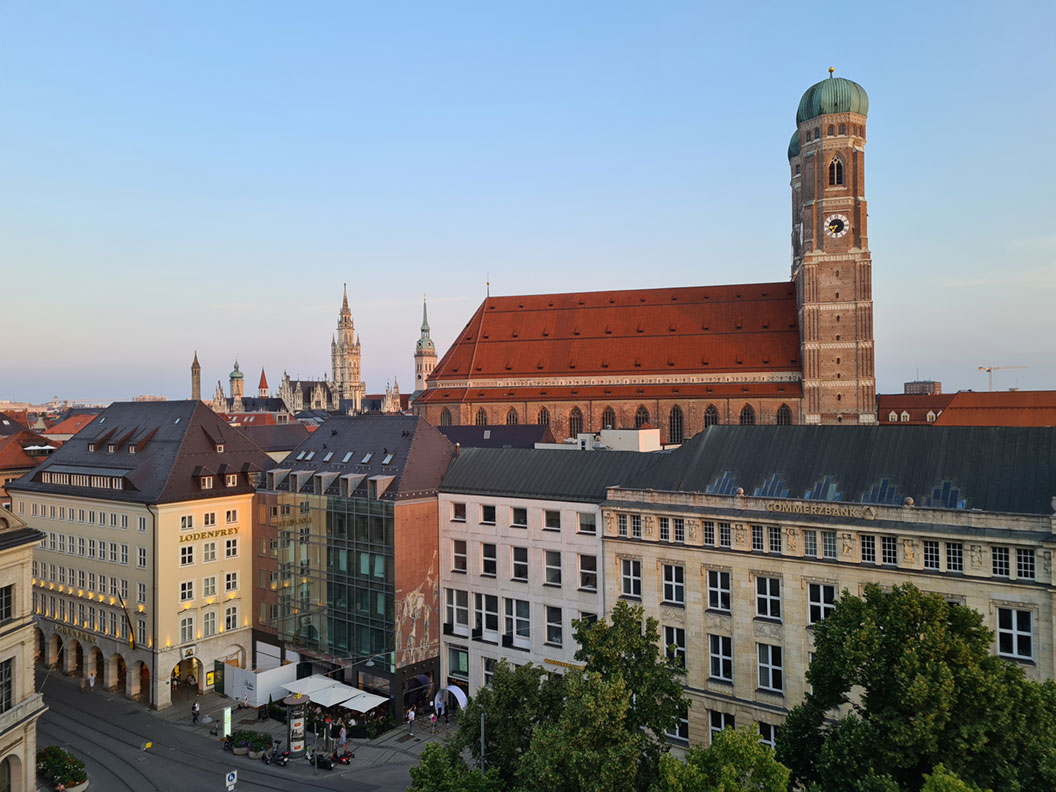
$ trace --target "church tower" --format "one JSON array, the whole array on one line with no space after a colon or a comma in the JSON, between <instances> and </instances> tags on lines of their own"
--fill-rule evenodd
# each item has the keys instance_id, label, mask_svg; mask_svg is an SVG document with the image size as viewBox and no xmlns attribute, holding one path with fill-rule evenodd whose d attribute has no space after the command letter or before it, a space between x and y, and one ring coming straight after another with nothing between
<instances>
[{"instance_id":1,"label":"church tower","mask_svg":"<svg viewBox=\"0 0 1056 792\"><path fill-rule=\"evenodd\" d=\"M264 369L262 368L260 379L258 383L258 398L269 398L269 387L266 378Z\"/></svg>"},{"instance_id":2,"label":"church tower","mask_svg":"<svg viewBox=\"0 0 1056 792\"><path fill-rule=\"evenodd\" d=\"M234 364L234 368L229 376L230 388L230 394L232 402L231 407L232 412L243 412L244 376L240 369L237 359Z\"/></svg>"},{"instance_id":3,"label":"church tower","mask_svg":"<svg viewBox=\"0 0 1056 792\"><path fill-rule=\"evenodd\" d=\"M201 401L201 368L198 361L196 351L191 366L191 399L197 401Z\"/></svg>"},{"instance_id":4,"label":"church tower","mask_svg":"<svg viewBox=\"0 0 1056 792\"><path fill-rule=\"evenodd\" d=\"M871 259L868 245L864 158L868 97L863 87L849 80L833 77L831 68L829 78L810 87L804 94L797 110L797 129L789 145L793 214L792 247L792 279L796 289L803 373L802 421L809 424L875 424L876 416L871 279Z\"/></svg>"},{"instance_id":5,"label":"church tower","mask_svg":"<svg viewBox=\"0 0 1056 792\"><path fill-rule=\"evenodd\" d=\"M345 408L357 413L362 409L362 399L365 393L365 386L360 377L360 343L355 333L354 325L348 303L346 283L336 336L332 339L331 352L335 400L352 400L352 405Z\"/></svg>"},{"instance_id":6,"label":"church tower","mask_svg":"<svg viewBox=\"0 0 1056 792\"><path fill-rule=\"evenodd\" d=\"M423 296L423 321L421 327L421 336L417 342L414 356L415 374L415 395L427 390L427 377L431 374L437 363L437 356L435 346L430 336L430 330L427 317L427 304Z\"/></svg>"}]
</instances>

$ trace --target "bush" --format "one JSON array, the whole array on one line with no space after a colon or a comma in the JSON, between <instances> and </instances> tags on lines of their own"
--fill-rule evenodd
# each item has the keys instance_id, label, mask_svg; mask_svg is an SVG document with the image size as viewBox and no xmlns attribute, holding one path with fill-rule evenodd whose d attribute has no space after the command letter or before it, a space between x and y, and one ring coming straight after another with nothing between
<instances>
[{"instance_id":1,"label":"bush","mask_svg":"<svg viewBox=\"0 0 1056 792\"><path fill-rule=\"evenodd\" d=\"M249 743L249 750L255 752L263 751L270 747L272 743L272 739L270 735L263 733L255 732L253 737Z\"/></svg>"},{"instance_id":2,"label":"bush","mask_svg":"<svg viewBox=\"0 0 1056 792\"><path fill-rule=\"evenodd\" d=\"M36 766L38 775L47 780L67 787L82 783L87 779L87 775L84 763L63 749L53 745L39 750L37 754Z\"/></svg>"},{"instance_id":3,"label":"bush","mask_svg":"<svg viewBox=\"0 0 1056 792\"><path fill-rule=\"evenodd\" d=\"M236 748L248 748L257 733L249 730L240 730L232 733L232 746Z\"/></svg>"}]
</instances>

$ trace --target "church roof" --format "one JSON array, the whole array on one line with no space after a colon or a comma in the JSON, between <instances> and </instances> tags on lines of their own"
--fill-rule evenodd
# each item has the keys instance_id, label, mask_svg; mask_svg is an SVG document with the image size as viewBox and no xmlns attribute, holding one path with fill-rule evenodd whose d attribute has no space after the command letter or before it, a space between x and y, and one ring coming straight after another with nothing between
<instances>
[{"instance_id":1,"label":"church roof","mask_svg":"<svg viewBox=\"0 0 1056 792\"><path fill-rule=\"evenodd\" d=\"M868 97L862 86L850 80L831 76L813 85L803 94L797 110L797 124L825 114L852 112L867 116L869 104Z\"/></svg>"},{"instance_id":2,"label":"church roof","mask_svg":"<svg viewBox=\"0 0 1056 792\"><path fill-rule=\"evenodd\" d=\"M797 381L772 383L735 383L656 385L596 385L575 387L455 388L438 388L426 390L417 397L416 403L438 404L480 401L484 402L503 401L522 402L599 401L643 400L691 398L699 399L774 398L799 399L802 395L802 384Z\"/></svg>"},{"instance_id":3,"label":"church roof","mask_svg":"<svg viewBox=\"0 0 1056 792\"><path fill-rule=\"evenodd\" d=\"M258 389L268 389L268 384L266 378L264 369L262 368L260 379L258 385Z\"/></svg>"},{"instance_id":4,"label":"church roof","mask_svg":"<svg viewBox=\"0 0 1056 792\"><path fill-rule=\"evenodd\" d=\"M721 372L800 372L799 336L794 288L790 283L758 284L490 297L483 302L428 379L442 386L444 382L486 378L603 376Z\"/></svg>"}]
</instances>

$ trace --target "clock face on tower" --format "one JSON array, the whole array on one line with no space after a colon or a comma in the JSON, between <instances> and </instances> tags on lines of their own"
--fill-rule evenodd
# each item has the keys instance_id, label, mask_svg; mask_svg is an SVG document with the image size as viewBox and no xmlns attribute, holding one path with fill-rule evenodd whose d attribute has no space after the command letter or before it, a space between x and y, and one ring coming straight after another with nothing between
<instances>
[{"instance_id":1,"label":"clock face on tower","mask_svg":"<svg viewBox=\"0 0 1056 792\"><path fill-rule=\"evenodd\" d=\"M849 222L845 215L839 214L832 214L824 220L825 233L832 238L839 238L845 235L849 229Z\"/></svg>"}]
</instances>

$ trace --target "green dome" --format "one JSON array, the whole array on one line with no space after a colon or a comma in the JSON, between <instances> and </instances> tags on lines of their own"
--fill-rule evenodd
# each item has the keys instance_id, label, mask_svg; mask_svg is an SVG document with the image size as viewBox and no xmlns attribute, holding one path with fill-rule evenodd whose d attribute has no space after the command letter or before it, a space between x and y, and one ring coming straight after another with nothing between
<instances>
[{"instance_id":1,"label":"green dome","mask_svg":"<svg viewBox=\"0 0 1056 792\"><path fill-rule=\"evenodd\" d=\"M244 375L242 373L239 369L239 365L237 360L234 365L234 370L230 373L229 378L232 379L244 379Z\"/></svg>"},{"instance_id":2,"label":"green dome","mask_svg":"<svg viewBox=\"0 0 1056 792\"><path fill-rule=\"evenodd\" d=\"M864 88L852 81L842 78L831 77L814 84L803 94L797 112L797 124L825 114L852 112L867 115L868 109L868 97Z\"/></svg>"},{"instance_id":3,"label":"green dome","mask_svg":"<svg viewBox=\"0 0 1056 792\"><path fill-rule=\"evenodd\" d=\"M793 133L788 148L788 159L791 160L800 154L800 143L799 134L798 131Z\"/></svg>"}]
</instances>

